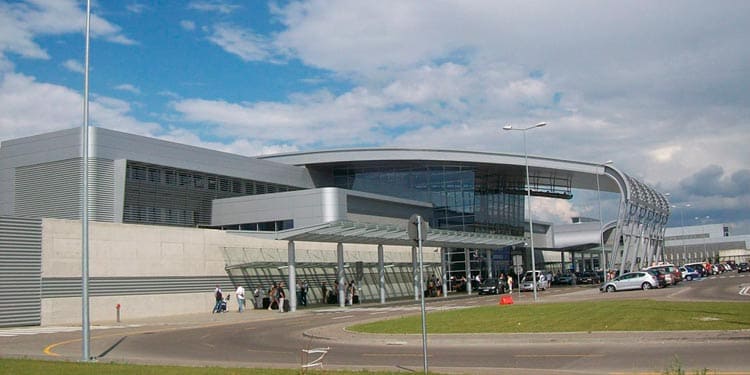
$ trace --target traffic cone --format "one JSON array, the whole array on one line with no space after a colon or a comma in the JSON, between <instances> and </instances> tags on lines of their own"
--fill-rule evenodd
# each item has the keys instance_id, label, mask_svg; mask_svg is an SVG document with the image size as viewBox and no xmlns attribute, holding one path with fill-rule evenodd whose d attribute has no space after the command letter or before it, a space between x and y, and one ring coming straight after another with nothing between
<instances>
[{"instance_id":1,"label":"traffic cone","mask_svg":"<svg viewBox=\"0 0 750 375\"><path fill-rule=\"evenodd\" d=\"M500 297L499 305L509 305L514 303L511 295L504 295Z\"/></svg>"}]
</instances>

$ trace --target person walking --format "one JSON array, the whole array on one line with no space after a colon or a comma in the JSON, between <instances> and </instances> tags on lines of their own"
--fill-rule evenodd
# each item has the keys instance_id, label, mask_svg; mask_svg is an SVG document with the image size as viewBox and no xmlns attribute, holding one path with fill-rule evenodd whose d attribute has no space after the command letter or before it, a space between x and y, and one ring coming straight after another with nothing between
<instances>
[{"instance_id":1,"label":"person walking","mask_svg":"<svg viewBox=\"0 0 750 375\"><path fill-rule=\"evenodd\" d=\"M239 305L238 310L241 314L244 310L245 304L245 290L243 286L239 285L236 290L235 292L238 304Z\"/></svg>"},{"instance_id":2,"label":"person walking","mask_svg":"<svg viewBox=\"0 0 750 375\"><path fill-rule=\"evenodd\" d=\"M284 304L285 298L284 283L280 282L277 287L276 290L276 297L280 313L284 313Z\"/></svg>"},{"instance_id":3,"label":"person walking","mask_svg":"<svg viewBox=\"0 0 750 375\"><path fill-rule=\"evenodd\" d=\"M215 304L212 313L216 313L221 312L221 307L223 299L223 296L222 291L219 285L217 284L214 292L215 298Z\"/></svg>"},{"instance_id":4,"label":"person walking","mask_svg":"<svg viewBox=\"0 0 750 375\"><path fill-rule=\"evenodd\" d=\"M273 306L276 301L277 303L277 284L274 282L270 290L269 291L269 296L270 300L268 308L269 311L271 311Z\"/></svg>"}]
</instances>

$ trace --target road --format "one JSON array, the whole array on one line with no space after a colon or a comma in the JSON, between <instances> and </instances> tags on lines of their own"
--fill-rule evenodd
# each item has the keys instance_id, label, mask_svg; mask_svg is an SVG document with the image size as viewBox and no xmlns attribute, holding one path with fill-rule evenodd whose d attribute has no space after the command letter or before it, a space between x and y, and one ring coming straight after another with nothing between
<instances>
[{"instance_id":1,"label":"road","mask_svg":"<svg viewBox=\"0 0 750 375\"><path fill-rule=\"evenodd\" d=\"M92 334L91 352L103 361L244 367L300 367L302 348L331 347L324 360L326 368L384 369L421 371L423 364L421 335L365 335L348 332L343 329L352 323L419 313L419 305L410 301L385 305L365 304L360 307L342 309L322 307L283 314L263 310L180 318L159 323L148 322L95 329ZM662 372L677 356L683 369L710 369L719 373L750 374L747 355L750 351L750 330L724 332L610 332L539 334L428 335L428 362L431 370L446 373L482 374L522 373L527 374L632 374L640 372ZM540 302L579 301L620 298L662 298L670 300L745 301L750 309L750 295L740 293L743 285L750 285L750 275L730 273L659 290L623 292L603 294L592 288L555 288L540 293ZM0 330L0 354L80 359L80 332L62 332L4 337ZM475 296L466 298L428 299L429 310L456 309L480 305L497 304L498 296ZM531 293L514 296L516 303L533 303Z\"/></svg>"}]
</instances>

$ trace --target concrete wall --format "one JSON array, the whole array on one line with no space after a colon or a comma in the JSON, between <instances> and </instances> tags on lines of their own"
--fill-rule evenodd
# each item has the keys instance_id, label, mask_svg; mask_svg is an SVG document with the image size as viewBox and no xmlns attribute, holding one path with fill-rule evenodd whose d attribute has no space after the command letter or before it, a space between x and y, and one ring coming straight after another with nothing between
<instances>
[{"instance_id":1,"label":"concrete wall","mask_svg":"<svg viewBox=\"0 0 750 375\"><path fill-rule=\"evenodd\" d=\"M246 249L242 252L253 261L286 261L288 242L263 239L215 230L111 223L91 222L89 232L89 280L105 279L124 280L140 278L160 283L170 278L181 277L229 281L224 264L232 261L226 249ZM124 320L192 313L209 313L213 304L213 281L207 284L189 292L159 292L159 285L153 285L151 292L138 294L137 290L129 291L110 286L111 293L102 290L90 295L90 318L93 323L116 320L115 304L122 304L121 316ZM42 280L69 280L81 277L81 221L54 219L44 219L42 239ZM41 325L81 324L81 302L79 289L57 298L49 291L42 290ZM336 262L336 243L297 242L297 261ZM377 247L373 245L344 244L346 262L360 260L377 260ZM411 248L388 246L385 251L388 261L410 262ZM439 263L438 253L425 250L425 262ZM232 286L221 283L224 289Z\"/></svg>"}]
</instances>

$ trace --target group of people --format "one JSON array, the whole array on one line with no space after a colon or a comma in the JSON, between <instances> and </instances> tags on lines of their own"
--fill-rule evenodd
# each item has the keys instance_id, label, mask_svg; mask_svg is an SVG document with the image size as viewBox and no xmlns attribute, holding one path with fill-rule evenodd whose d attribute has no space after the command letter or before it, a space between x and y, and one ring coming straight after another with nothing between
<instances>
[{"instance_id":1,"label":"group of people","mask_svg":"<svg viewBox=\"0 0 750 375\"><path fill-rule=\"evenodd\" d=\"M284 304L286 300L286 294L283 282L276 283L274 282L268 293L269 303L268 310L272 310L274 306L278 306L279 312L284 312ZM220 286L216 285L214 292L215 302L212 313L221 313L227 311L227 304L230 300L231 294L224 294ZM242 313L245 309L246 299L245 288L240 284L234 292L238 306L238 312ZM265 294L263 288L259 287L254 290L253 295L254 299L253 304L255 308L260 308ZM299 290L297 295L302 305L306 305L306 293L303 293L300 299Z\"/></svg>"},{"instance_id":2,"label":"group of people","mask_svg":"<svg viewBox=\"0 0 750 375\"><path fill-rule=\"evenodd\" d=\"M321 285L321 303L334 304L338 303L339 297L339 282L335 281L332 289L329 289L325 281ZM354 303L359 303L359 298L357 294L357 290L356 285L354 281L349 281L345 286L344 291L345 301L345 305L351 305Z\"/></svg>"}]
</instances>

